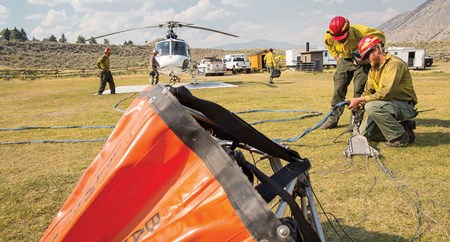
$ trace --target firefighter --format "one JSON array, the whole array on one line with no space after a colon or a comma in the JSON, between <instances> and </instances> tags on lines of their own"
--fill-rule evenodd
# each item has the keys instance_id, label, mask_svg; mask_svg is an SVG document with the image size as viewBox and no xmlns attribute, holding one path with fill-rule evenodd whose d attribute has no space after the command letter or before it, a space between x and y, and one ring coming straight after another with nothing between
<instances>
[{"instance_id":1,"label":"firefighter","mask_svg":"<svg viewBox=\"0 0 450 242\"><path fill-rule=\"evenodd\" d=\"M107 83L109 84L110 92L111 94L115 94L115 85L110 69L110 62L109 57L111 53L111 51L109 47L105 48L104 53L97 61L97 67L102 70L100 76L100 86L98 91L95 95L102 95L105 89Z\"/></svg>"},{"instance_id":2,"label":"firefighter","mask_svg":"<svg viewBox=\"0 0 450 242\"><path fill-rule=\"evenodd\" d=\"M271 84L273 84L273 71L274 71L276 67L275 56L271 47L265 56L264 59L266 68L267 68L269 75L269 79L268 83Z\"/></svg>"},{"instance_id":3,"label":"firefighter","mask_svg":"<svg viewBox=\"0 0 450 242\"><path fill-rule=\"evenodd\" d=\"M337 60L337 68L334 77L334 91L330 106L333 106L346 99L347 89L352 79L354 84L354 97L358 97L362 95L367 78L367 74L371 66L367 64L365 65L356 63L352 57L352 53L357 49L359 41L364 37L370 35L377 36L384 45L385 41L385 37L382 31L359 24L350 25L349 20L341 16L336 16L330 21L329 30L325 33L324 40L325 44L331 55ZM324 129L329 129L336 128L340 117L344 111L344 107L340 107L334 111L322 127Z\"/></svg>"},{"instance_id":4,"label":"firefighter","mask_svg":"<svg viewBox=\"0 0 450 242\"><path fill-rule=\"evenodd\" d=\"M360 41L358 47L362 60L367 60L370 64L372 68L368 74L368 79L362 96L351 99L348 108L352 110L364 109L368 116L361 126L363 135L372 141L387 141L384 146L391 147L398 147L405 146L414 142L415 137L414 130L416 125L413 119L417 114L415 107L418 101L413 86L412 78L407 65L403 60L386 52L382 44L382 40L376 36L367 36Z\"/></svg>"}]
</instances>

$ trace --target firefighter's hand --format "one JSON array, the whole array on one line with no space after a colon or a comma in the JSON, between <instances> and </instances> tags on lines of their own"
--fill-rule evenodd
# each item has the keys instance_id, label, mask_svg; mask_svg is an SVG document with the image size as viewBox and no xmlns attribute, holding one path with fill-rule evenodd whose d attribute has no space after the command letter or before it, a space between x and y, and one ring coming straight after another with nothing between
<instances>
[{"instance_id":1,"label":"firefighter's hand","mask_svg":"<svg viewBox=\"0 0 450 242\"><path fill-rule=\"evenodd\" d=\"M351 103L348 105L348 109L353 110L355 110L362 109L364 105L364 97L360 97L356 98L353 98L349 100L347 100Z\"/></svg>"}]
</instances>

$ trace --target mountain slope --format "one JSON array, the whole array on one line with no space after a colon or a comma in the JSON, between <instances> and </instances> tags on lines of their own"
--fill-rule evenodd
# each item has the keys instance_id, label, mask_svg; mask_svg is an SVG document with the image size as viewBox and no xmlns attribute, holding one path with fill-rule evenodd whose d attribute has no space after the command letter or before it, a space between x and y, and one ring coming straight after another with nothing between
<instances>
[{"instance_id":1,"label":"mountain slope","mask_svg":"<svg viewBox=\"0 0 450 242\"><path fill-rule=\"evenodd\" d=\"M450 40L450 0L427 0L427 1L415 9L399 15L389 20L378 27L378 29L384 31L388 42L408 42L429 41Z\"/></svg>"},{"instance_id":2,"label":"mountain slope","mask_svg":"<svg viewBox=\"0 0 450 242\"><path fill-rule=\"evenodd\" d=\"M242 50L254 48L266 49L270 48L275 49L283 49L283 50L296 48L300 48L300 46L293 45L285 42L274 41L263 39L258 39L249 42L241 43L237 43L225 45L214 47L215 49L228 50Z\"/></svg>"}]
</instances>

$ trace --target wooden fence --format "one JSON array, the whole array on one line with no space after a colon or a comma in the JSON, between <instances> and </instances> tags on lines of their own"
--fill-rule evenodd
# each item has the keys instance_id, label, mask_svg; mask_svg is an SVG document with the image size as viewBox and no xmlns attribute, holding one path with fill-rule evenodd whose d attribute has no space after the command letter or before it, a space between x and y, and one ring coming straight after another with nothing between
<instances>
[{"instance_id":1,"label":"wooden fence","mask_svg":"<svg viewBox=\"0 0 450 242\"><path fill-rule=\"evenodd\" d=\"M8 80L13 79L32 80L42 78L59 78L80 77L84 78L86 77L99 76L100 70L87 69L75 70L69 70L47 69L39 69L35 70L29 69L10 69L6 70L0 70L0 79ZM148 73L148 68L138 67L125 67L121 68L110 69L113 75L123 75Z\"/></svg>"}]
</instances>

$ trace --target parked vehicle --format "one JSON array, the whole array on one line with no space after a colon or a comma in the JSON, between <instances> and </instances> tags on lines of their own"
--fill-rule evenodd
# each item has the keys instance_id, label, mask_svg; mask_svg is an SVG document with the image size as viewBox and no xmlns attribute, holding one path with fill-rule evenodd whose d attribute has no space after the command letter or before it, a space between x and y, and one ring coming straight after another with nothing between
<instances>
[{"instance_id":1,"label":"parked vehicle","mask_svg":"<svg viewBox=\"0 0 450 242\"><path fill-rule=\"evenodd\" d=\"M417 49L413 47L388 47L387 50L391 54L400 58L407 63L408 67L412 69L425 69L426 66L425 61L425 50L423 49Z\"/></svg>"},{"instance_id":2,"label":"parked vehicle","mask_svg":"<svg viewBox=\"0 0 450 242\"><path fill-rule=\"evenodd\" d=\"M206 76L211 75L218 75L222 76L225 74L226 70L225 65L222 61L221 59L213 58L207 58L200 60L197 66L197 70L199 74L202 74Z\"/></svg>"},{"instance_id":3,"label":"parked vehicle","mask_svg":"<svg viewBox=\"0 0 450 242\"><path fill-rule=\"evenodd\" d=\"M251 71L251 65L246 55L244 54L230 54L225 56L223 60L225 64L226 68L226 70L231 70L234 74L237 72L243 72L250 73Z\"/></svg>"},{"instance_id":4,"label":"parked vehicle","mask_svg":"<svg viewBox=\"0 0 450 242\"><path fill-rule=\"evenodd\" d=\"M425 67L430 67L433 63L433 57L427 55L426 57L425 55Z\"/></svg>"}]
</instances>

